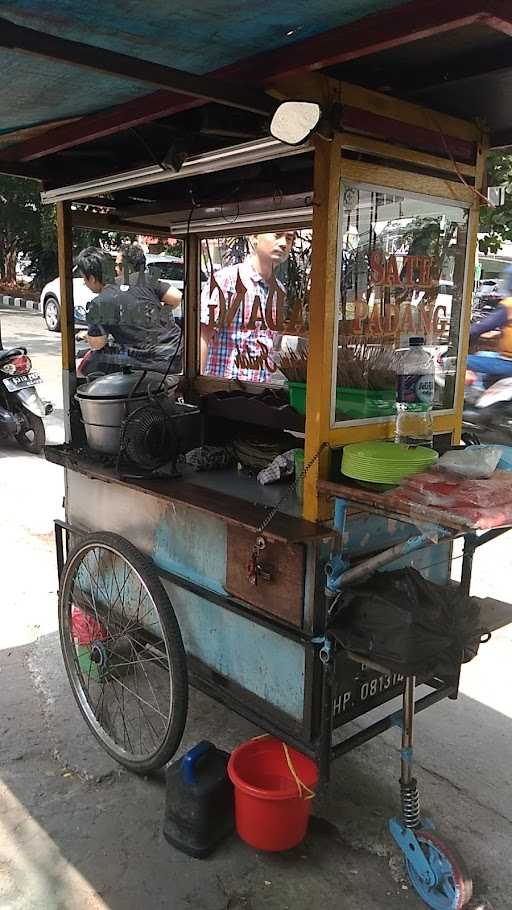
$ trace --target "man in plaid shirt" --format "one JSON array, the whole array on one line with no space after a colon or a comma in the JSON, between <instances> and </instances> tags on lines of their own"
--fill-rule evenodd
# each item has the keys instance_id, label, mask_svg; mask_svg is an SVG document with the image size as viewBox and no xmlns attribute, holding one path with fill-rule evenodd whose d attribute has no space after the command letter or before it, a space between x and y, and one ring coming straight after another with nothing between
<instances>
[{"instance_id":1,"label":"man in plaid shirt","mask_svg":"<svg viewBox=\"0 0 512 910\"><path fill-rule=\"evenodd\" d=\"M271 357L277 332L275 328L276 310L268 296L276 293L285 299L285 289L275 278L273 273L277 266L288 258L295 238L294 230L286 230L281 232L261 234L253 236L253 251L243 263L224 267L214 274L203 288L201 299L201 367L204 375L255 382L268 382L276 368ZM267 302L272 312L267 313Z\"/></svg>"}]
</instances>

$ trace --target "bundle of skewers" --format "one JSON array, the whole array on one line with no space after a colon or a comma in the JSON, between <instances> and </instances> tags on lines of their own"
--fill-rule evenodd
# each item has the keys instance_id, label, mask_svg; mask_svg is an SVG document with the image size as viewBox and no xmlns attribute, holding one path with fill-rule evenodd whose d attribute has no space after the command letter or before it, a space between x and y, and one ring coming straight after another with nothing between
<instances>
[{"instance_id":1,"label":"bundle of skewers","mask_svg":"<svg viewBox=\"0 0 512 910\"><path fill-rule=\"evenodd\" d=\"M277 365L279 369L284 375L289 382L299 382L306 383L307 377L308 349L299 351L299 352L286 348L279 357Z\"/></svg>"},{"instance_id":2,"label":"bundle of skewers","mask_svg":"<svg viewBox=\"0 0 512 910\"><path fill-rule=\"evenodd\" d=\"M377 390L382 390L394 388L396 375L395 368L395 354L393 349L377 344L370 344L365 341L348 345L343 343L338 348L337 371L337 387ZM287 348L279 358L278 367L288 381L305 383L307 379L308 350L297 352Z\"/></svg>"},{"instance_id":3,"label":"bundle of skewers","mask_svg":"<svg viewBox=\"0 0 512 910\"><path fill-rule=\"evenodd\" d=\"M372 344L361 342L352 347L341 345L338 350L337 371L337 386L340 387L379 390L394 388L396 377L395 352L391 349Z\"/></svg>"}]
</instances>

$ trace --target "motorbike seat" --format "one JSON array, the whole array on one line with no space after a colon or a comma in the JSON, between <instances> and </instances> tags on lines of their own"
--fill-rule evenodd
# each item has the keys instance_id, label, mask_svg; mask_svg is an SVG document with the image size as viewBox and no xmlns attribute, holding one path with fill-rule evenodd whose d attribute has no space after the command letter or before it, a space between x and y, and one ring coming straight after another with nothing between
<instances>
[{"instance_id":1,"label":"motorbike seat","mask_svg":"<svg viewBox=\"0 0 512 910\"><path fill-rule=\"evenodd\" d=\"M26 355L28 350L25 348L19 347L15 348L6 350L0 350L0 363L1 363L15 356Z\"/></svg>"}]
</instances>

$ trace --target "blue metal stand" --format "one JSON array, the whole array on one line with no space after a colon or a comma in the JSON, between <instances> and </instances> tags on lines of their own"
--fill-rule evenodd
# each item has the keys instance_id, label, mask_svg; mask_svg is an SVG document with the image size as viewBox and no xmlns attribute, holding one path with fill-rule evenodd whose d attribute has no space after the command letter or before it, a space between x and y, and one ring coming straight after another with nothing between
<instances>
[{"instance_id":1,"label":"blue metal stand","mask_svg":"<svg viewBox=\"0 0 512 910\"><path fill-rule=\"evenodd\" d=\"M389 822L389 830L395 842L404 855L408 874L412 885L425 903L434 910L462 910L472 897L472 884L456 854L433 831L432 822L421 820L420 803L417 782L412 773L415 676L409 676L406 680L402 711L397 724L401 726L402 736L400 785L402 806L402 819L392 818Z\"/></svg>"}]
</instances>

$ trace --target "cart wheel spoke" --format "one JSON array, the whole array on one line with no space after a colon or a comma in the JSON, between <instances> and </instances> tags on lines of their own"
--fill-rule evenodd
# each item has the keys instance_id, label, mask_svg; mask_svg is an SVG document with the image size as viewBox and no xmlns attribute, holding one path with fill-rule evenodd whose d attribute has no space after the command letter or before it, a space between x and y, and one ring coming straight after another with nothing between
<instances>
[{"instance_id":1,"label":"cart wheel spoke","mask_svg":"<svg viewBox=\"0 0 512 910\"><path fill-rule=\"evenodd\" d=\"M186 717L188 691L185 654L174 612L152 564L130 544L115 535L99 533L85 536L68 558L62 574L59 599L59 619L62 649L71 686L81 711L93 733L112 756L133 770L146 772L166 763L179 745Z\"/></svg>"}]
</instances>

